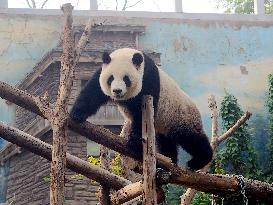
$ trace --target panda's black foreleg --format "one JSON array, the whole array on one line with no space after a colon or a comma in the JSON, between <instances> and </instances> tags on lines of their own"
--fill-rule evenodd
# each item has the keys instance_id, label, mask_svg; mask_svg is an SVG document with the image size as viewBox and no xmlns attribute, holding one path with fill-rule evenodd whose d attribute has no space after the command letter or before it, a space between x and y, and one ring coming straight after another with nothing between
<instances>
[{"instance_id":1,"label":"panda's black foreleg","mask_svg":"<svg viewBox=\"0 0 273 205\"><path fill-rule=\"evenodd\" d=\"M205 133L201 132L195 132L191 130L187 130L180 128L182 129L176 129L171 132L171 138L172 138L187 152L192 156L192 159L187 162L187 166L191 169L194 170L198 170L202 168L210 162L212 158L213 154L213 152L208 139Z\"/></svg>"},{"instance_id":2,"label":"panda's black foreleg","mask_svg":"<svg viewBox=\"0 0 273 205\"><path fill-rule=\"evenodd\" d=\"M133 121L133 122L132 126L131 131L128 137L128 141L127 146L134 154L138 156L142 156L143 149L142 144L142 132L141 121Z\"/></svg>"},{"instance_id":3,"label":"panda's black foreleg","mask_svg":"<svg viewBox=\"0 0 273 205\"><path fill-rule=\"evenodd\" d=\"M99 78L101 70L101 69L94 73L92 77L81 91L74 104L70 112L70 118L79 123L81 123L85 121L88 117L96 113L99 108L109 100L109 97L104 94L101 89L99 82Z\"/></svg>"}]
</instances>

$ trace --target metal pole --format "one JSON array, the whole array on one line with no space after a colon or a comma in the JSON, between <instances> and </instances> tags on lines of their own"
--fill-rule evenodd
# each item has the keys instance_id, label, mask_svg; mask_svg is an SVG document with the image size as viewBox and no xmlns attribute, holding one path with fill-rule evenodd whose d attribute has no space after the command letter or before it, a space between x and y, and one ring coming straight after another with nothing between
<instances>
[{"instance_id":1,"label":"metal pole","mask_svg":"<svg viewBox=\"0 0 273 205\"><path fill-rule=\"evenodd\" d=\"M265 11L264 0L254 0L254 13L258 15L264 15L265 13Z\"/></svg>"},{"instance_id":2,"label":"metal pole","mask_svg":"<svg viewBox=\"0 0 273 205\"><path fill-rule=\"evenodd\" d=\"M183 0L175 0L175 12L183 12L182 1Z\"/></svg>"},{"instance_id":3,"label":"metal pole","mask_svg":"<svg viewBox=\"0 0 273 205\"><path fill-rule=\"evenodd\" d=\"M3 8L8 8L8 0L0 0L0 9Z\"/></svg>"},{"instance_id":4,"label":"metal pole","mask_svg":"<svg viewBox=\"0 0 273 205\"><path fill-rule=\"evenodd\" d=\"M90 0L90 10L98 10L98 5L97 0Z\"/></svg>"}]
</instances>

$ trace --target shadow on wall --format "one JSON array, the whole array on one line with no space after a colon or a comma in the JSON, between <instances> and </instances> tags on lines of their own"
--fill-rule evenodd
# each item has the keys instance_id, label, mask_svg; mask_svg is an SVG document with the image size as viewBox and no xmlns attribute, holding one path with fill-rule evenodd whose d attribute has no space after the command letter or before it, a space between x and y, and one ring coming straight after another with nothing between
<instances>
[{"instance_id":1,"label":"shadow on wall","mask_svg":"<svg viewBox=\"0 0 273 205\"><path fill-rule=\"evenodd\" d=\"M7 184L9 169L9 162L2 164L1 166L1 162L0 165L0 205L7 205L4 203L6 200Z\"/></svg>"}]
</instances>

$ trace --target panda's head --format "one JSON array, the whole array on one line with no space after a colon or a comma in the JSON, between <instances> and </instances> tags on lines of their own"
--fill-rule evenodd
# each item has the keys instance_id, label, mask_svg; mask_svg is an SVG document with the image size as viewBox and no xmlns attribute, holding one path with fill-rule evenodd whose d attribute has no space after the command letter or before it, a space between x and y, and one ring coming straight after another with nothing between
<instances>
[{"instance_id":1,"label":"panda's head","mask_svg":"<svg viewBox=\"0 0 273 205\"><path fill-rule=\"evenodd\" d=\"M142 86L143 77L144 69L144 58L143 53L137 50L129 48L124 48L113 51L110 55L106 52L103 54L102 61L103 59L102 69L99 80L102 91L108 96L110 96L114 100L127 100L136 96L141 92Z\"/></svg>"}]
</instances>

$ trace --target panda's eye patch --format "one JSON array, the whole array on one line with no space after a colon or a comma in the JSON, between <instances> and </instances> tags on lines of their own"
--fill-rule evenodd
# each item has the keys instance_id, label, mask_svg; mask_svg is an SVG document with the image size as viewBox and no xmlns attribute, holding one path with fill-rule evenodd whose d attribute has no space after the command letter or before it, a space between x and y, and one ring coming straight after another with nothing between
<instances>
[{"instance_id":1,"label":"panda's eye patch","mask_svg":"<svg viewBox=\"0 0 273 205\"><path fill-rule=\"evenodd\" d=\"M109 87L114 79L113 75L112 75L108 78L107 83Z\"/></svg>"},{"instance_id":2,"label":"panda's eye patch","mask_svg":"<svg viewBox=\"0 0 273 205\"><path fill-rule=\"evenodd\" d=\"M126 74L123 78L123 80L128 88L129 87L131 86L131 80L130 79Z\"/></svg>"}]
</instances>

